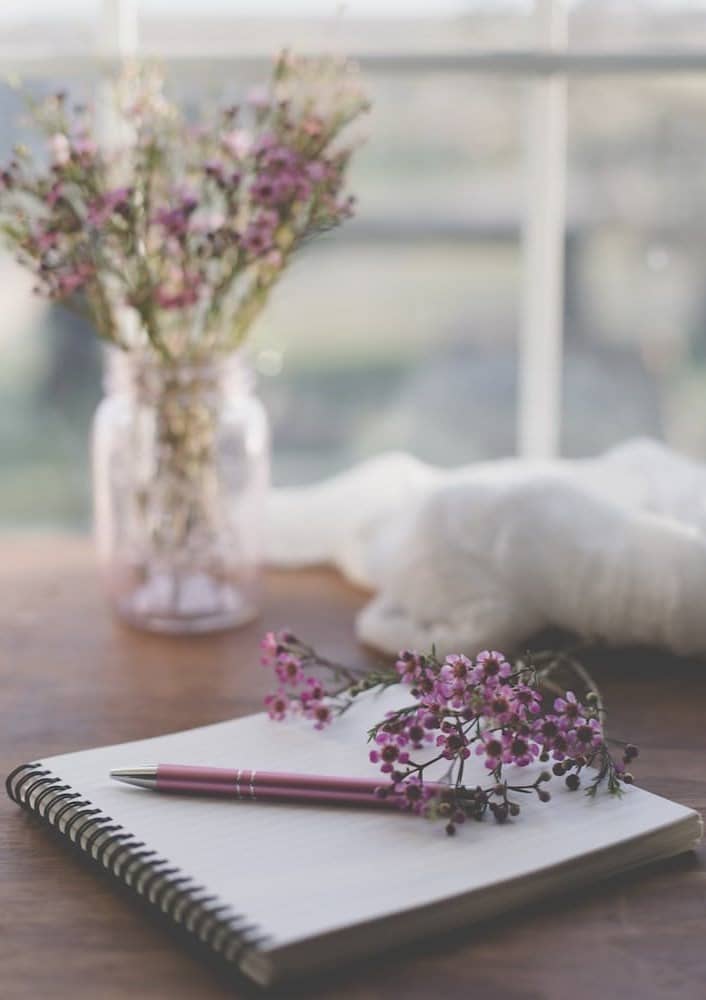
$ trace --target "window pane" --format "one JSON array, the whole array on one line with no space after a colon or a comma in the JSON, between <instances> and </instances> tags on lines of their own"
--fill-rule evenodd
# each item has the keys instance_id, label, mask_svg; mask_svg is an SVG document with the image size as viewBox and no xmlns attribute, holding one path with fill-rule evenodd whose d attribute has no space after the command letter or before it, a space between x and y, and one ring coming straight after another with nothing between
<instances>
[{"instance_id":1,"label":"window pane","mask_svg":"<svg viewBox=\"0 0 706 1000\"><path fill-rule=\"evenodd\" d=\"M573 82L570 87L570 163L569 208L570 230L568 261L564 449L571 454L587 454L632 434L653 433L676 447L706 456L706 300L704 284L706 189L703 184L706 138L702 125L706 111L706 77L626 80L622 78Z\"/></svg>"},{"instance_id":2,"label":"window pane","mask_svg":"<svg viewBox=\"0 0 706 1000\"><path fill-rule=\"evenodd\" d=\"M530 14L533 0L398 0L349 0L344 4L331 0L207 0L142 0L139 6L141 41L146 50L171 54L269 53L282 45L304 51L337 49L351 53L440 52L522 47L530 43L531 33Z\"/></svg>"},{"instance_id":3,"label":"window pane","mask_svg":"<svg viewBox=\"0 0 706 1000\"><path fill-rule=\"evenodd\" d=\"M706 2L702 0L575 0L571 9L569 39L572 47L607 51L626 49L703 48L706 44Z\"/></svg>"}]
</instances>

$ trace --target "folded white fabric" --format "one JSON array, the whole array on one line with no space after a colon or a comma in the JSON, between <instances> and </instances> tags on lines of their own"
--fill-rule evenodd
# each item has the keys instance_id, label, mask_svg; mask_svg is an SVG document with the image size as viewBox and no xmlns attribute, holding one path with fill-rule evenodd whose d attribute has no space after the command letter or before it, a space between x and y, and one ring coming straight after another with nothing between
<instances>
[{"instance_id":1,"label":"folded white fabric","mask_svg":"<svg viewBox=\"0 0 706 1000\"><path fill-rule=\"evenodd\" d=\"M534 632L551 625L614 644L658 644L679 653L706 652L706 468L652 441L637 439L594 459L535 463L512 459L479 464L456 470L436 469L403 454L384 454L326 482L314 486L273 490L269 509L269 562L283 567L331 563L353 581L377 593L356 619L359 639L392 654L400 649L474 652L490 646L513 652Z\"/></svg>"}]
</instances>

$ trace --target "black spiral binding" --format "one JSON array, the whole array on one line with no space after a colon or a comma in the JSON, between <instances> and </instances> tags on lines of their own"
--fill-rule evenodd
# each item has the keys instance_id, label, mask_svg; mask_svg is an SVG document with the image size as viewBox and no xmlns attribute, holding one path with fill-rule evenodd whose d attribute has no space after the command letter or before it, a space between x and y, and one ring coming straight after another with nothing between
<instances>
[{"instance_id":1,"label":"black spiral binding","mask_svg":"<svg viewBox=\"0 0 706 1000\"><path fill-rule=\"evenodd\" d=\"M246 955L252 960L265 938L257 928L184 875L96 807L38 763L20 765L6 778L6 790L12 800L39 819L98 868L142 898L151 911L167 919L205 950L233 969L240 967Z\"/></svg>"}]
</instances>

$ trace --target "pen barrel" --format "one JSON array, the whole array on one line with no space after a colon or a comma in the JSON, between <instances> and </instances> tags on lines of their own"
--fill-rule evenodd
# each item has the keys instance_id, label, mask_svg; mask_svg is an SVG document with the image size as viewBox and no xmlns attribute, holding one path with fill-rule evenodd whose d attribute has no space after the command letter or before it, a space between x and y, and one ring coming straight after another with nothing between
<instances>
[{"instance_id":1,"label":"pen barrel","mask_svg":"<svg viewBox=\"0 0 706 1000\"><path fill-rule=\"evenodd\" d=\"M281 787L270 785L260 787L255 785L242 787L239 793L233 784L208 782L180 779L182 780L162 780L157 787L158 791L166 793L177 793L234 799L238 801L258 802L262 801L341 805L391 808L399 808L399 801L393 797L383 797L376 793L379 785L368 791L362 792L308 788Z\"/></svg>"},{"instance_id":2,"label":"pen barrel","mask_svg":"<svg viewBox=\"0 0 706 1000\"><path fill-rule=\"evenodd\" d=\"M159 765L156 777L158 790L189 791L216 794L236 794L243 798L253 797L253 790L262 795L267 788L353 794L374 795L377 789L386 786L387 782L383 776L377 779L283 773L246 769L232 769L177 765ZM430 782L429 787L436 788L436 784Z\"/></svg>"},{"instance_id":3,"label":"pen barrel","mask_svg":"<svg viewBox=\"0 0 706 1000\"><path fill-rule=\"evenodd\" d=\"M281 773L244 769L211 768L180 765L159 765L156 777L156 787L159 791L234 798L251 801L283 801L307 803L377 806L384 808L398 808L400 801L395 795L382 796L379 791L390 787L385 780ZM446 786L428 782L428 787L435 791Z\"/></svg>"}]
</instances>

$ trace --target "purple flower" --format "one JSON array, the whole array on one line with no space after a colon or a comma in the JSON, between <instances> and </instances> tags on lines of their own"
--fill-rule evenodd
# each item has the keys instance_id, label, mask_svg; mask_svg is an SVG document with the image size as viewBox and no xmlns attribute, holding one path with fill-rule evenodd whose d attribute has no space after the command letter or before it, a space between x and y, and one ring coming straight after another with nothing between
<instances>
[{"instance_id":1,"label":"purple flower","mask_svg":"<svg viewBox=\"0 0 706 1000\"><path fill-rule=\"evenodd\" d=\"M504 724L510 722L516 712L516 708L513 688L506 685L497 685L499 686L487 689L486 694L487 699L483 708L483 715L495 720L499 723Z\"/></svg>"},{"instance_id":2,"label":"purple flower","mask_svg":"<svg viewBox=\"0 0 706 1000\"><path fill-rule=\"evenodd\" d=\"M424 724L424 719L427 713L423 710L421 710L414 715L408 716L401 724L397 732L397 738L400 745L404 745L411 744L414 749L420 749L425 742L430 742L434 739L433 734ZM392 712L387 715L395 716L396 713Z\"/></svg>"},{"instance_id":3,"label":"purple flower","mask_svg":"<svg viewBox=\"0 0 706 1000\"><path fill-rule=\"evenodd\" d=\"M270 666L272 662L277 654L280 645L278 635L271 631L264 635L260 642L260 647L262 651L261 662L263 666Z\"/></svg>"},{"instance_id":4,"label":"purple flower","mask_svg":"<svg viewBox=\"0 0 706 1000\"><path fill-rule=\"evenodd\" d=\"M276 656L275 663L275 671L280 681L284 684L288 684L295 687L302 683L304 678L301 659L297 656L284 650Z\"/></svg>"},{"instance_id":5,"label":"purple flower","mask_svg":"<svg viewBox=\"0 0 706 1000\"><path fill-rule=\"evenodd\" d=\"M127 207L131 193L130 188L122 187L107 191L88 203L87 221L96 228L100 228L114 213L122 211Z\"/></svg>"},{"instance_id":6,"label":"purple flower","mask_svg":"<svg viewBox=\"0 0 706 1000\"><path fill-rule=\"evenodd\" d=\"M265 697L264 701L269 717L276 721L282 721L287 715L291 707L291 702L287 693L281 690L277 692L270 694Z\"/></svg>"},{"instance_id":7,"label":"purple flower","mask_svg":"<svg viewBox=\"0 0 706 1000\"><path fill-rule=\"evenodd\" d=\"M579 720L575 728L570 735L570 738L575 745L577 753L585 753L589 748L600 746L603 740L602 728L598 720L594 718L586 720Z\"/></svg>"},{"instance_id":8,"label":"purple flower","mask_svg":"<svg viewBox=\"0 0 706 1000\"><path fill-rule=\"evenodd\" d=\"M512 698L514 710L519 717L526 717L528 714L535 715L541 710L541 696L539 692L530 686L520 683L513 688Z\"/></svg>"},{"instance_id":9,"label":"purple flower","mask_svg":"<svg viewBox=\"0 0 706 1000\"><path fill-rule=\"evenodd\" d=\"M179 309L195 304L199 299L202 280L198 274L185 271L181 272L177 269L168 282L157 286L154 293L157 304L163 309Z\"/></svg>"},{"instance_id":10,"label":"purple flower","mask_svg":"<svg viewBox=\"0 0 706 1000\"><path fill-rule=\"evenodd\" d=\"M477 755L481 755L485 754L485 766L490 772L495 770L503 763L504 745L502 739L495 733L486 732L481 736L481 740L477 743L475 751Z\"/></svg>"},{"instance_id":11,"label":"purple flower","mask_svg":"<svg viewBox=\"0 0 706 1000\"><path fill-rule=\"evenodd\" d=\"M304 706L304 717L314 720L314 729L321 730L331 723L333 719L333 714L330 706L323 702L319 701L308 701Z\"/></svg>"},{"instance_id":12,"label":"purple flower","mask_svg":"<svg viewBox=\"0 0 706 1000\"><path fill-rule=\"evenodd\" d=\"M221 140L223 148L236 159L242 159L246 157L253 148L253 143L252 136L246 130L240 129L236 129L223 135Z\"/></svg>"},{"instance_id":13,"label":"purple flower","mask_svg":"<svg viewBox=\"0 0 706 1000\"><path fill-rule=\"evenodd\" d=\"M288 170L295 170L299 165L299 154L294 150L284 145L273 145L263 151L261 158L261 163L264 168L271 171Z\"/></svg>"},{"instance_id":14,"label":"purple flower","mask_svg":"<svg viewBox=\"0 0 706 1000\"><path fill-rule=\"evenodd\" d=\"M208 160L204 165L204 173L220 184L225 184L225 166L221 161L215 160Z\"/></svg>"},{"instance_id":15,"label":"purple flower","mask_svg":"<svg viewBox=\"0 0 706 1000\"><path fill-rule=\"evenodd\" d=\"M443 757L450 760L459 759L467 759L471 752L468 746L468 739L462 731L450 724L443 724L442 731L437 737L436 742L437 746L442 747L442 753ZM444 731L445 725L448 725L448 730Z\"/></svg>"},{"instance_id":16,"label":"purple flower","mask_svg":"<svg viewBox=\"0 0 706 1000\"><path fill-rule=\"evenodd\" d=\"M49 138L49 147L52 157L52 162L57 166L64 166L70 161L71 153L71 146L68 137L62 133L56 133Z\"/></svg>"},{"instance_id":17,"label":"purple flower","mask_svg":"<svg viewBox=\"0 0 706 1000\"><path fill-rule=\"evenodd\" d=\"M51 295L58 299L69 297L85 286L94 273L92 265L86 262L68 266L60 271L53 273L50 286Z\"/></svg>"},{"instance_id":18,"label":"purple flower","mask_svg":"<svg viewBox=\"0 0 706 1000\"><path fill-rule=\"evenodd\" d=\"M395 769L395 765L402 764L406 764L409 760L409 753L401 748L396 738L391 734L379 731L374 740L378 745L379 749L374 749L370 751L369 758L372 763L381 763L380 770L384 773L392 773Z\"/></svg>"},{"instance_id":19,"label":"purple flower","mask_svg":"<svg viewBox=\"0 0 706 1000\"><path fill-rule=\"evenodd\" d=\"M45 199L48 206L53 208L63 196L63 183L57 180L50 188Z\"/></svg>"},{"instance_id":20,"label":"purple flower","mask_svg":"<svg viewBox=\"0 0 706 1000\"><path fill-rule=\"evenodd\" d=\"M511 675L512 669L502 652L485 650L479 653L476 659L476 669L473 675L474 681L492 685L498 684Z\"/></svg>"},{"instance_id":21,"label":"purple flower","mask_svg":"<svg viewBox=\"0 0 706 1000\"><path fill-rule=\"evenodd\" d=\"M313 183L318 184L328 179L330 172L328 165L324 162L320 160L313 160L305 166L305 172L307 176Z\"/></svg>"},{"instance_id":22,"label":"purple flower","mask_svg":"<svg viewBox=\"0 0 706 1000\"><path fill-rule=\"evenodd\" d=\"M411 684L420 676L421 666L421 659L416 652L408 650L403 650L399 654L395 667L400 676L402 682Z\"/></svg>"},{"instance_id":23,"label":"purple flower","mask_svg":"<svg viewBox=\"0 0 706 1000\"><path fill-rule=\"evenodd\" d=\"M73 141L73 151L84 166L90 163L96 155L98 151L98 147L96 143L86 135L79 135Z\"/></svg>"},{"instance_id":24,"label":"purple flower","mask_svg":"<svg viewBox=\"0 0 706 1000\"><path fill-rule=\"evenodd\" d=\"M305 706L310 702L317 702L326 697L327 693L321 681L314 677L308 677L306 680L306 686L300 694L301 701Z\"/></svg>"},{"instance_id":25,"label":"purple flower","mask_svg":"<svg viewBox=\"0 0 706 1000\"><path fill-rule=\"evenodd\" d=\"M540 751L539 747L532 739L530 735L526 735L520 732L508 732L503 734L502 739L504 750L502 759L504 763L523 767L529 765L538 755Z\"/></svg>"},{"instance_id":26,"label":"purple flower","mask_svg":"<svg viewBox=\"0 0 706 1000\"><path fill-rule=\"evenodd\" d=\"M435 794L433 790L428 788L417 775L411 775L396 785L395 791L399 799L401 808L419 815L424 812L430 800Z\"/></svg>"},{"instance_id":27,"label":"purple flower","mask_svg":"<svg viewBox=\"0 0 706 1000\"><path fill-rule=\"evenodd\" d=\"M565 698L557 698L554 703L554 709L561 719L561 723L562 727L567 728L573 726L578 718L582 717L583 713L583 707L578 701L573 691L567 691Z\"/></svg>"}]
</instances>

